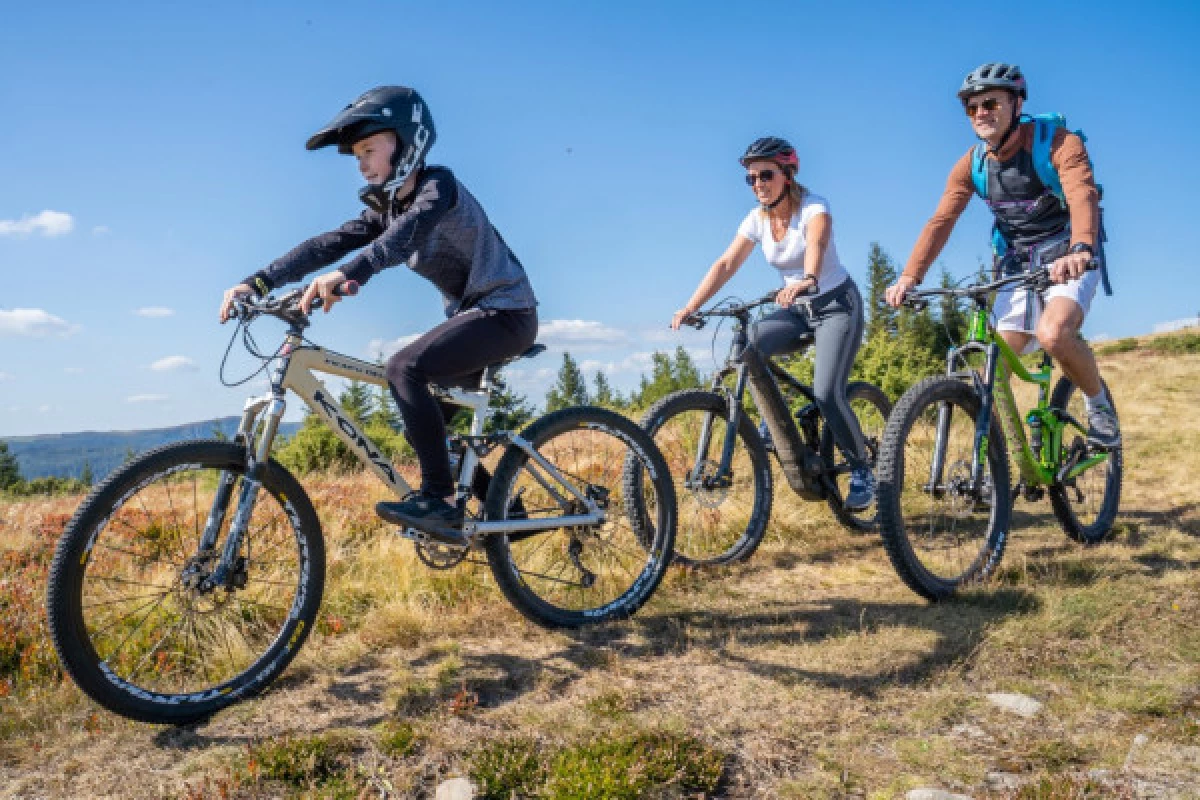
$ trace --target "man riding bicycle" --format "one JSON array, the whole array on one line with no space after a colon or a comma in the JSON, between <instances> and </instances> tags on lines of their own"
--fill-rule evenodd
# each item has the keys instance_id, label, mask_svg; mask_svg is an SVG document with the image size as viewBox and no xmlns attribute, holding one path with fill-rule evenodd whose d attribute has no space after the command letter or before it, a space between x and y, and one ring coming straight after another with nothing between
<instances>
[{"instance_id":1,"label":"man riding bicycle","mask_svg":"<svg viewBox=\"0 0 1200 800\"><path fill-rule=\"evenodd\" d=\"M1028 89L1019 66L988 62L968 74L957 94L981 144L972 148L952 167L942 199L922 232L899 279L886 291L886 302L897 308L908 291L918 285L940 252L973 193L982 195L993 213L997 271L1010 273L1048 264L1054 285L1041 295L1025 288L999 292L993 307L999 333L1016 353L1025 353L1036 340L1061 366L1086 397L1089 443L1109 450L1121 444L1119 424L1092 353L1079 332L1099 282L1105 280L1099 191L1082 137L1061 126L1021 116ZM1048 140L1047 165L1039 163L1040 135ZM1093 258L1101 263L1100 271L1087 271Z\"/></svg>"}]
</instances>

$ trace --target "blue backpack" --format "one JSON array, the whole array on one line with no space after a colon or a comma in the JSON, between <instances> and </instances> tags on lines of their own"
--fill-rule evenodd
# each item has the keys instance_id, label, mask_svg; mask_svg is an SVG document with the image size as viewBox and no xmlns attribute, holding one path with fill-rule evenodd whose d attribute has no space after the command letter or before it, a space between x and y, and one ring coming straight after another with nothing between
<instances>
[{"instance_id":1,"label":"blue backpack","mask_svg":"<svg viewBox=\"0 0 1200 800\"><path fill-rule=\"evenodd\" d=\"M1065 116L1057 112L1035 115L1022 114L1019 123L1031 122L1035 125L1032 146L1032 161L1038 178L1055 196L1065 209L1066 201L1060 180L1051 158L1051 146L1057 129L1067 126ZM986 203L987 195L986 143L981 142L972 150L971 176L976 192ZM993 251L998 258L1007 252L1008 244L1001 234L998 228L994 226L992 236ZM1112 295L1112 290L1108 278L1105 260L1101 255L1100 261L1102 283L1107 295ZM1100 243L1108 240L1101 221L1099 236ZM1087 137L1080 129L1073 132L1086 142ZM1101 197L1103 196L1103 187L1097 184ZM1097 249L1102 253L1102 247Z\"/></svg>"}]
</instances>

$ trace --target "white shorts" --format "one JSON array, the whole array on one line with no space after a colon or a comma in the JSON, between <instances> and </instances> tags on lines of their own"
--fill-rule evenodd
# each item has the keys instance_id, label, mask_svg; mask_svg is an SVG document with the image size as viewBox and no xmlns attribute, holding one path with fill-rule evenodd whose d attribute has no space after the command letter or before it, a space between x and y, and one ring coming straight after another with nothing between
<instances>
[{"instance_id":1,"label":"white shorts","mask_svg":"<svg viewBox=\"0 0 1200 800\"><path fill-rule=\"evenodd\" d=\"M1075 302L1086 315L1101 279L1100 270L1087 271L1079 278L1073 279L1063 284L1055 284L1038 297L1037 293L1022 289L1009 289L998 292L993 307L997 330L1034 333L1045 303L1055 297L1065 297Z\"/></svg>"}]
</instances>

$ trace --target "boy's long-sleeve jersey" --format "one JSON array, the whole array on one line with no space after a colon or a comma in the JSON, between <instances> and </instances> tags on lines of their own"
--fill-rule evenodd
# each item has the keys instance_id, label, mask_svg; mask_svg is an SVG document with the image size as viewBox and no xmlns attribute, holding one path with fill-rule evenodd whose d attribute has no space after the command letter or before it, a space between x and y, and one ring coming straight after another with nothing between
<instances>
[{"instance_id":1,"label":"boy's long-sleeve jersey","mask_svg":"<svg viewBox=\"0 0 1200 800\"><path fill-rule=\"evenodd\" d=\"M433 166L422 171L410 201L385 215L370 209L335 230L310 238L245 281L249 286L269 290L331 265L356 250L361 250L339 268L348 278L364 285L378 272L402 263L432 282L442 293L446 317L470 308L519 310L536 307L536 299L523 266L492 225L478 202L447 168Z\"/></svg>"}]
</instances>

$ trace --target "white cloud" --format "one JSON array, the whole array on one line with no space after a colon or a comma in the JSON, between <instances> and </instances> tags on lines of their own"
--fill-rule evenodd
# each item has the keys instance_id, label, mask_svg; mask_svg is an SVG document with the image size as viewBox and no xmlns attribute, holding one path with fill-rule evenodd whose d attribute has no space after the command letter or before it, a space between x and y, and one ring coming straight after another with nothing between
<instances>
[{"instance_id":1,"label":"white cloud","mask_svg":"<svg viewBox=\"0 0 1200 800\"><path fill-rule=\"evenodd\" d=\"M385 361L396 352L419 338L422 334L411 334L391 340L373 339L367 344L367 351L371 359L380 359Z\"/></svg>"},{"instance_id":2,"label":"white cloud","mask_svg":"<svg viewBox=\"0 0 1200 800\"><path fill-rule=\"evenodd\" d=\"M24 336L37 338L56 337L67 337L77 332L82 328L78 325L72 324L41 309L14 309L10 310L0 310L0 336Z\"/></svg>"},{"instance_id":3,"label":"white cloud","mask_svg":"<svg viewBox=\"0 0 1200 800\"><path fill-rule=\"evenodd\" d=\"M1153 331L1155 333L1162 333L1175 331L1194 326L1200 325L1200 317L1192 317L1190 318L1178 319L1155 324Z\"/></svg>"},{"instance_id":4,"label":"white cloud","mask_svg":"<svg viewBox=\"0 0 1200 800\"><path fill-rule=\"evenodd\" d=\"M11 374L0 371L0 381L8 380L14 378Z\"/></svg>"},{"instance_id":5,"label":"white cloud","mask_svg":"<svg viewBox=\"0 0 1200 800\"><path fill-rule=\"evenodd\" d=\"M36 233L45 237L61 236L70 232L74 226L74 218L68 213L45 210L35 215L24 215L18 220L0 220L0 236L28 236Z\"/></svg>"},{"instance_id":6,"label":"white cloud","mask_svg":"<svg viewBox=\"0 0 1200 800\"><path fill-rule=\"evenodd\" d=\"M126 402L133 404L158 403L168 400L168 396L163 394L140 394L127 397Z\"/></svg>"},{"instance_id":7,"label":"white cloud","mask_svg":"<svg viewBox=\"0 0 1200 800\"><path fill-rule=\"evenodd\" d=\"M198 369L196 363L190 358L180 355L175 355L160 359L152 364L150 368L156 371L170 371L183 370L194 371Z\"/></svg>"},{"instance_id":8,"label":"white cloud","mask_svg":"<svg viewBox=\"0 0 1200 800\"><path fill-rule=\"evenodd\" d=\"M38 407L37 410L40 413L45 414L50 412L53 410L51 406L47 404L43 404Z\"/></svg>"},{"instance_id":9,"label":"white cloud","mask_svg":"<svg viewBox=\"0 0 1200 800\"><path fill-rule=\"evenodd\" d=\"M110 227L103 225L98 225L93 227L92 234L97 236L104 235L108 234L110 231Z\"/></svg>"},{"instance_id":10,"label":"white cloud","mask_svg":"<svg viewBox=\"0 0 1200 800\"><path fill-rule=\"evenodd\" d=\"M159 318L168 317L174 315L174 310L166 307L144 307L135 310L135 314L142 317L153 318Z\"/></svg>"},{"instance_id":11,"label":"white cloud","mask_svg":"<svg viewBox=\"0 0 1200 800\"><path fill-rule=\"evenodd\" d=\"M1099 333L1087 337L1088 341L1097 343L1107 341L1112 339L1111 335L1107 333Z\"/></svg>"},{"instance_id":12,"label":"white cloud","mask_svg":"<svg viewBox=\"0 0 1200 800\"><path fill-rule=\"evenodd\" d=\"M67 374L77 375L78 374L85 374L85 369L78 367L64 367L64 372Z\"/></svg>"},{"instance_id":13,"label":"white cloud","mask_svg":"<svg viewBox=\"0 0 1200 800\"><path fill-rule=\"evenodd\" d=\"M551 348L571 350L588 350L623 344L629 340L629 335L626 331L606 325L598 321L586 320L567 320L550 320L540 325L537 341Z\"/></svg>"}]
</instances>

